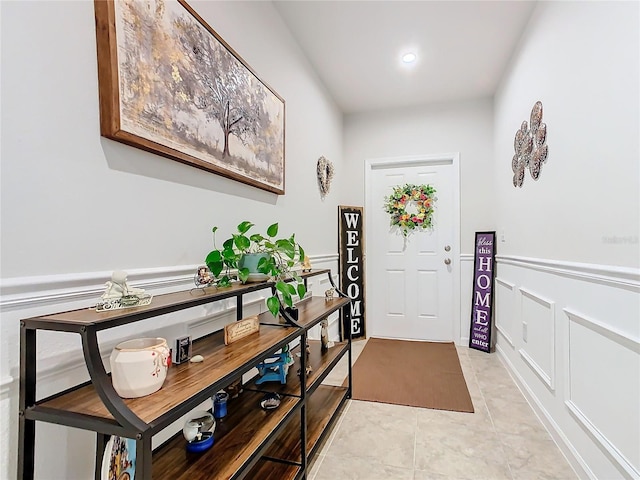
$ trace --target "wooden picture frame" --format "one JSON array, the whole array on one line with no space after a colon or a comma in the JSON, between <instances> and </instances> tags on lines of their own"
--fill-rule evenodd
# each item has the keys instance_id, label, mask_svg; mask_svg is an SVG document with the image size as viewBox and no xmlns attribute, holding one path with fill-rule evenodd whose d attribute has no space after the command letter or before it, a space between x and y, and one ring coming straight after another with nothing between
<instances>
[{"instance_id":1,"label":"wooden picture frame","mask_svg":"<svg viewBox=\"0 0 640 480\"><path fill-rule=\"evenodd\" d=\"M95 0L101 136L126 144L278 194L285 193L285 101L273 89L263 82L240 56L183 0Z\"/></svg>"}]
</instances>

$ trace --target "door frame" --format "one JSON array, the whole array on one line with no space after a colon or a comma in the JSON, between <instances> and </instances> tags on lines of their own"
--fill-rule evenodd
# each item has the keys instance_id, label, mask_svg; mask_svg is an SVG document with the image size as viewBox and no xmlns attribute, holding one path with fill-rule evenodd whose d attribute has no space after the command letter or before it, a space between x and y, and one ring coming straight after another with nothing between
<instances>
[{"instance_id":1,"label":"door frame","mask_svg":"<svg viewBox=\"0 0 640 480\"><path fill-rule=\"evenodd\" d=\"M460 175L459 152L452 153L432 154L375 158L365 160L364 184L365 190L365 208L364 213L365 225L369 225L370 213L374 207L374 199L371 191L372 185L372 171L376 169L410 167L424 165L446 165L451 164L453 175L453 243L451 251L453 284L452 290L453 338L456 344L461 345L461 303L460 278L461 272L460 261ZM372 284L372 273L370 268L365 268L366 283L365 287L366 293L366 298L372 298L368 290ZM371 243L373 233L371 228L366 227L365 232L365 259L366 257L366 249Z\"/></svg>"}]
</instances>

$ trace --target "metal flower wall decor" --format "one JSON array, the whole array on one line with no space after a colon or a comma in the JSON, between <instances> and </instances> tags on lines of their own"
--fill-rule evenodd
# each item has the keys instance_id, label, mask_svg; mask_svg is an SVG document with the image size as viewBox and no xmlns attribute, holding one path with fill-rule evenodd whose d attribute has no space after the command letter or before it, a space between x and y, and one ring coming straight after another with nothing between
<instances>
[{"instance_id":1,"label":"metal flower wall decor","mask_svg":"<svg viewBox=\"0 0 640 480\"><path fill-rule=\"evenodd\" d=\"M548 147L546 143L546 124L542 123L543 107L541 102L537 101L532 108L529 126L526 120L522 122L520 129L515 133L514 147L515 153L512 160L512 169L514 173L513 180L514 187L522 187L525 175L525 170L528 169L533 179L537 180L540 176L542 165L547 159L548 155Z\"/></svg>"}]
</instances>

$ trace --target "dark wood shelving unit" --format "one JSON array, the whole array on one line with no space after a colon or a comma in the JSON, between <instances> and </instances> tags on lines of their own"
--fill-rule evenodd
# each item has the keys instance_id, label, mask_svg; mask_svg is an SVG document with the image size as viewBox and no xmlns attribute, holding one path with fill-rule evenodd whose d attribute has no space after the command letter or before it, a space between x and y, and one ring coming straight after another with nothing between
<instances>
[{"instance_id":1,"label":"dark wood shelving unit","mask_svg":"<svg viewBox=\"0 0 640 480\"><path fill-rule=\"evenodd\" d=\"M97 312L89 308L25 319L21 322L18 479L34 479L36 421L41 421L94 431L97 435L95 479L101 480L101 462L108 434L136 439L136 480L163 479L259 479L264 478L297 479L306 477L307 460L351 392L351 337L322 353L320 342L309 341L311 352L309 359L298 356L299 346L291 352L296 363L290 367L286 385L272 382L255 385L255 379L244 385L244 392L227 403L227 416L217 421L214 445L210 450L197 454L187 453L181 431L152 452L151 438L253 368L261 361L298 339L300 345L306 345L307 331L329 315L349 305L349 300L343 296L329 299L312 297L299 304L297 321L282 312L282 319L276 319L269 312L259 315L260 331L226 346L223 331L218 331L196 340L193 345L193 355L203 355L204 362L174 365L169 368L165 382L159 391L141 398L123 399L118 396L104 367L97 338L97 332L235 296L237 318L242 319L242 297L247 293L275 287L271 281L218 289L213 287L155 296L151 305L115 311ZM81 336L84 357L91 380L43 399L36 399L37 330L75 332ZM348 387L330 387L320 384L339 360L349 358ZM271 411L263 411L259 405L266 391L282 393L281 406ZM330 269L302 273L303 279L326 273L333 285ZM313 370L309 376L297 374L308 360Z\"/></svg>"},{"instance_id":2,"label":"dark wood shelving unit","mask_svg":"<svg viewBox=\"0 0 640 480\"><path fill-rule=\"evenodd\" d=\"M137 416L146 423L156 428L163 428L167 424L161 420L166 417L180 416L193 408L188 408L189 403L197 405L257 363L267 354L280 348L299 336L298 329L294 327L261 326L259 332L230 345L224 346L224 336L222 330L193 342L193 355L200 354L205 358L202 363L185 363L173 366L168 370L166 379L161 389L152 395L133 399L123 399L126 406ZM91 415L107 419L113 418L102 402L93 383L41 402L29 411L29 417L36 417L40 407L72 412L82 415ZM187 404L186 408L176 409Z\"/></svg>"},{"instance_id":3,"label":"dark wood shelving unit","mask_svg":"<svg viewBox=\"0 0 640 480\"><path fill-rule=\"evenodd\" d=\"M339 411L349 397L349 390L345 387L338 387L326 385L320 385L313 394L307 397L306 404L307 413L306 422L307 437L306 448L308 457L312 456L320 445L325 433L329 432L328 428L337 417L336 413ZM294 417L288 423L283 431L273 442L270 447L265 453L265 457L276 459L282 461L295 462L300 460L299 452L301 439L299 434L301 426L299 417Z\"/></svg>"},{"instance_id":4,"label":"dark wood shelving unit","mask_svg":"<svg viewBox=\"0 0 640 480\"><path fill-rule=\"evenodd\" d=\"M155 451L153 457L153 479L190 479L195 480L237 478L242 469L255 462L260 458L255 453L260 453L273 434L293 416L299 420L300 416L294 414L301 408L301 403L297 397L283 397L279 408L269 411L263 411L258 404L264 395L257 392L243 392L238 399L230 400L227 406L228 415L217 421L214 437L215 441L212 448L202 453L193 454L186 452L184 439L181 432Z\"/></svg>"}]
</instances>

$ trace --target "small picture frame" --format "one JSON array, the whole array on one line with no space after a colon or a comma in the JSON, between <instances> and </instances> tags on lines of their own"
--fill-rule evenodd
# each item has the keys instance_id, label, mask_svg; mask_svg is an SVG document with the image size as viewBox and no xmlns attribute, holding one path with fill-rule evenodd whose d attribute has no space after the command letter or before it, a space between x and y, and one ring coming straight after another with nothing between
<instances>
[{"instance_id":1,"label":"small picture frame","mask_svg":"<svg viewBox=\"0 0 640 480\"><path fill-rule=\"evenodd\" d=\"M194 277L194 282L197 287L203 288L211 285L215 282L215 278L211 271L206 265L203 265L198 267Z\"/></svg>"},{"instance_id":2,"label":"small picture frame","mask_svg":"<svg viewBox=\"0 0 640 480\"><path fill-rule=\"evenodd\" d=\"M174 351L174 363L179 364L184 363L189 361L192 355L192 341L190 336L184 336L176 339L176 347Z\"/></svg>"}]
</instances>

